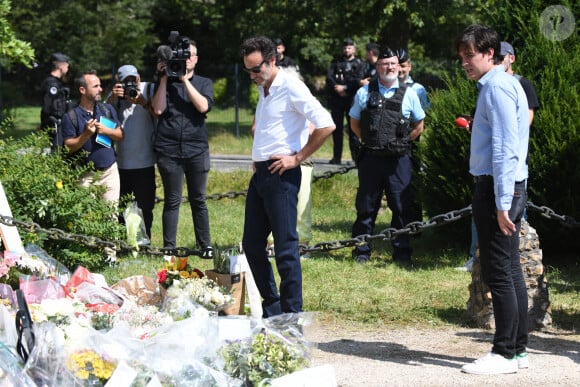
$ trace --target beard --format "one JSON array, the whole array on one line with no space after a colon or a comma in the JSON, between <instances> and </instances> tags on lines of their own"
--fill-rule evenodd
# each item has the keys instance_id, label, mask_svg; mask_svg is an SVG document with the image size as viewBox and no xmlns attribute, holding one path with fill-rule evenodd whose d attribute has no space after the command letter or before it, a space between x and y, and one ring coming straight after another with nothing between
<instances>
[{"instance_id":1,"label":"beard","mask_svg":"<svg viewBox=\"0 0 580 387\"><path fill-rule=\"evenodd\" d=\"M380 75L381 80L382 80L388 83L391 83L397 80L398 80L398 74L394 73L392 74L384 74Z\"/></svg>"}]
</instances>

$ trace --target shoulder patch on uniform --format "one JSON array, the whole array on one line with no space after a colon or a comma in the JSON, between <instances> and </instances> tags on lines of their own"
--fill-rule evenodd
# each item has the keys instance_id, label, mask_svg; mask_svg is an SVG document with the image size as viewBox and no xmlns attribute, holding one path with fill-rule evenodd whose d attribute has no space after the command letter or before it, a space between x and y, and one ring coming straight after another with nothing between
<instances>
[{"instance_id":1,"label":"shoulder patch on uniform","mask_svg":"<svg viewBox=\"0 0 580 387\"><path fill-rule=\"evenodd\" d=\"M50 86L49 93L52 95L56 95L58 91L58 88L56 86L52 86L51 88Z\"/></svg>"}]
</instances>

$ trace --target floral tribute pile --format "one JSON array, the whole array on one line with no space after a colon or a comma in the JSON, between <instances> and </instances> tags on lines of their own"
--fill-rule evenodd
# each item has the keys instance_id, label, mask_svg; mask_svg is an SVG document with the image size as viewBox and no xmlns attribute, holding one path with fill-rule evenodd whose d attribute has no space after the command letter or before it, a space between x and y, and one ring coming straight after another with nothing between
<instances>
[{"instance_id":1,"label":"floral tribute pile","mask_svg":"<svg viewBox=\"0 0 580 387\"><path fill-rule=\"evenodd\" d=\"M6 284L0 284L0 358L0 385L39 386L236 386L269 385L274 379L308 367L310 346L301 333L307 321L304 314L284 315L259 321L237 316L233 319L218 316L218 311L233 302L231 295L197 269L192 269L183 258L166 263L155 278L139 276L129 277L110 287L99 276L79 267L72 275L60 269L61 275L44 275L39 271L21 280L19 287L26 299L33 324L34 343L25 362L17 357L14 350L18 343L18 334L14 330L17 306L12 288Z\"/></svg>"}]
</instances>

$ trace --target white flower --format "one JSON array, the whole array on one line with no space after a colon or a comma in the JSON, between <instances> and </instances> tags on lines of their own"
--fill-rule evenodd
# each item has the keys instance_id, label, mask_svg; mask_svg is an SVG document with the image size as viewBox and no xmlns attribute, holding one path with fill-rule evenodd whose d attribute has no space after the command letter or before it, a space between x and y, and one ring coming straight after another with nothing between
<instances>
[{"instance_id":1,"label":"white flower","mask_svg":"<svg viewBox=\"0 0 580 387\"><path fill-rule=\"evenodd\" d=\"M74 308L73 304L71 300L66 298L59 299L43 299L40 304L41 310L46 316L51 317L66 317L74 315Z\"/></svg>"},{"instance_id":2,"label":"white flower","mask_svg":"<svg viewBox=\"0 0 580 387\"><path fill-rule=\"evenodd\" d=\"M211 302L216 305L221 305L225 303L225 298L224 296L218 289L214 288L211 294Z\"/></svg>"}]
</instances>

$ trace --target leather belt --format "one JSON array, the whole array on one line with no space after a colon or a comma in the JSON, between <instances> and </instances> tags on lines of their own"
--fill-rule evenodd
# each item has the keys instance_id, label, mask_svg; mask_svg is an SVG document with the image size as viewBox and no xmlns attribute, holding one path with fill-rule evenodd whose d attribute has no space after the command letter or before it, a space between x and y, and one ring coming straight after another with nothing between
<instances>
[{"instance_id":1,"label":"leather belt","mask_svg":"<svg viewBox=\"0 0 580 387\"><path fill-rule=\"evenodd\" d=\"M475 183L492 182L493 182L493 176L489 175L482 175L478 176L474 176L473 179Z\"/></svg>"}]
</instances>

